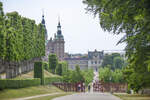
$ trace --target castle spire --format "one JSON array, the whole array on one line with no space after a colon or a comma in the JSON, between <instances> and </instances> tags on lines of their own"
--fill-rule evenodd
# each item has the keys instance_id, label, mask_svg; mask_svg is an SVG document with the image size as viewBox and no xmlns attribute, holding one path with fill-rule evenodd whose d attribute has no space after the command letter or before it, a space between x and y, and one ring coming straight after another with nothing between
<instances>
[{"instance_id":1,"label":"castle spire","mask_svg":"<svg viewBox=\"0 0 150 100\"><path fill-rule=\"evenodd\" d=\"M58 22L57 31L57 35L62 35L61 31L60 18L58 15Z\"/></svg>"},{"instance_id":2,"label":"castle spire","mask_svg":"<svg viewBox=\"0 0 150 100\"><path fill-rule=\"evenodd\" d=\"M45 29L45 35L46 45L47 43L48 36L46 27L45 22L44 14L44 10L42 10L42 22L41 22Z\"/></svg>"},{"instance_id":3,"label":"castle spire","mask_svg":"<svg viewBox=\"0 0 150 100\"><path fill-rule=\"evenodd\" d=\"M44 13L44 10L42 10L42 24L45 25Z\"/></svg>"}]
</instances>

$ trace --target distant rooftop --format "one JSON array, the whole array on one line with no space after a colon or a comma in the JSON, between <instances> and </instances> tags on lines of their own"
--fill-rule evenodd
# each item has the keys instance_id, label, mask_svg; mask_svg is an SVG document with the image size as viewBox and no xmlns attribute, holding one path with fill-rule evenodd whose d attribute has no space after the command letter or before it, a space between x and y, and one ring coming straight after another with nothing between
<instances>
[{"instance_id":1,"label":"distant rooftop","mask_svg":"<svg viewBox=\"0 0 150 100\"><path fill-rule=\"evenodd\" d=\"M88 58L65 58L65 60L88 60Z\"/></svg>"}]
</instances>

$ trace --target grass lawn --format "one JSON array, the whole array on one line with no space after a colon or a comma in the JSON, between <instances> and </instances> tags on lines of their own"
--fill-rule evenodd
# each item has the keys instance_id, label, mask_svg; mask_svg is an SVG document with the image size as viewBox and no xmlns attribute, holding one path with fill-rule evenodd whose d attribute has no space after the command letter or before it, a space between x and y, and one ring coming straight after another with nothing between
<instances>
[{"instance_id":1,"label":"grass lawn","mask_svg":"<svg viewBox=\"0 0 150 100\"><path fill-rule=\"evenodd\" d=\"M30 72L23 74L20 75L15 78L16 79L22 79L29 78L33 78L34 74L34 71L30 71ZM55 75L45 70L44 71L44 77L61 77L59 75Z\"/></svg>"},{"instance_id":2,"label":"grass lawn","mask_svg":"<svg viewBox=\"0 0 150 100\"><path fill-rule=\"evenodd\" d=\"M123 100L150 100L150 95L146 95L132 94L114 94L114 95L119 97Z\"/></svg>"},{"instance_id":3,"label":"grass lawn","mask_svg":"<svg viewBox=\"0 0 150 100\"><path fill-rule=\"evenodd\" d=\"M15 98L19 98L24 97L33 96L41 94L54 93L58 92L62 93L64 92L54 86L50 85L46 85L48 86L38 86L25 88L15 89L7 89L0 91L0 100L6 100Z\"/></svg>"},{"instance_id":4,"label":"grass lawn","mask_svg":"<svg viewBox=\"0 0 150 100\"><path fill-rule=\"evenodd\" d=\"M50 96L46 96L37 98L29 99L32 100L51 100L55 98L67 95L70 95L74 93L62 93L64 94L59 94Z\"/></svg>"}]
</instances>

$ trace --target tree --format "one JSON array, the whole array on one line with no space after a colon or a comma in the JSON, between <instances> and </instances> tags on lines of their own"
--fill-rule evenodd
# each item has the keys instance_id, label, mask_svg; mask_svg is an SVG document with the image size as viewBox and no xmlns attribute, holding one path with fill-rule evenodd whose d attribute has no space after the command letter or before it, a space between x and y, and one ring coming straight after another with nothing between
<instances>
[{"instance_id":1,"label":"tree","mask_svg":"<svg viewBox=\"0 0 150 100\"><path fill-rule=\"evenodd\" d=\"M124 79L122 69L118 69L112 70L108 67L107 66L103 68L100 68L99 71L99 79L107 83L107 82L120 83L125 83L126 81Z\"/></svg>"},{"instance_id":2,"label":"tree","mask_svg":"<svg viewBox=\"0 0 150 100\"><path fill-rule=\"evenodd\" d=\"M61 75L62 75L62 68L63 70L62 66L63 67L62 63L58 63L58 66L56 68L56 74Z\"/></svg>"},{"instance_id":3,"label":"tree","mask_svg":"<svg viewBox=\"0 0 150 100\"><path fill-rule=\"evenodd\" d=\"M105 68L100 68L99 71L99 79L105 82L111 82L112 76L112 70L108 67L103 67Z\"/></svg>"},{"instance_id":4,"label":"tree","mask_svg":"<svg viewBox=\"0 0 150 100\"><path fill-rule=\"evenodd\" d=\"M4 16L3 7L1 6L3 6L1 2L0 3L0 45L1 43L0 48L0 59L4 59L5 58L6 50L6 34L4 25L5 23Z\"/></svg>"},{"instance_id":5,"label":"tree","mask_svg":"<svg viewBox=\"0 0 150 100\"><path fill-rule=\"evenodd\" d=\"M6 15L4 14L2 6L2 2L0 2L0 45L0 59L4 59L3 60L8 62L12 61L16 63L16 62L20 62L24 60L27 60L35 58L44 56L45 52L45 40L44 36L45 30L43 25L41 24L40 23L38 27L35 22L35 21L21 16L16 12L7 13Z\"/></svg>"},{"instance_id":6,"label":"tree","mask_svg":"<svg viewBox=\"0 0 150 100\"><path fill-rule=\"evenodd\" d=\"M72 70L68 70L67 72L63 74L63 81L66 82L71 83L72 77Z\"/></svg>"},{"instance_id":7,"label":"tree","mask_svg":"<svg viewBox=\"0 0 150 100\"><path fill-rule=\"evenodd\" d=\"M132 85L132 88L135 89L136 91L146 85L147 86L149 84L149 81L148 80L150 80L149 76L150 76L150 72L149 72L148 67L149 67L149 62L148 63L150 55L149 51L150 51L150 35L149 35L149 32L150 32L150 17L149 17L150 15L149 11L150 11L150 3L149 0L140 0L139 2L138 0L84 0L84 3L87 4L87 11L90 11L95 14L94 15L99 14L100 24L104 31L113 32L114 34L121 34L121 33L125 33L124 37L118 43L126 42L127 45L125 49L126 50L126 55L128 59L128 63L129 63L129 69L133 70L133 73L130 73L130 77L128 77L129 79L126 80L132 80L132 78L134 78L133 80L134 82L131 81L128 81L129 82L129 84L134 84ZM141 82L139 84L137 83L138 80L142 78L139 77L139 79L138 78L135 79L133 76L137 76L137 77L141 75L141 76L144 76L145 75L145 78L147 78L147 80L141 80ZM138 88L134 88L133 85L135 85L136 86L138 84ZM141 82L142 82L142 85L141 85Z\"/></svg>"},{"instance_id":8,"label":"tree","mask_svg":"<svg viewBox=\"0 0 150 100\"><path fill-rule=\"evenodd\" d=\"M125 61L124 60L119 53L114 53L110 54L107 54L105 55L102 63L102 67L105 67L109 65L109 67L113 70L118 69L116 68L120 68L120 69L124 67L125 65Z\"/></svg>"},{"instance_id":9,"label":"tree","mask_svg":"<svg viewBox=\"0 0 150 100\"><path fill-rule=\"evenodd\" d=\"M81 72L83 76L85 81L84 81L86 86L93 81L94 73L93 69L89 69L85 70L82 70Z\"/></svg>"},{"instance_id":10,"label":"tree","mask_svg":"<svg viewBox=\"0 0 150 100\"><path fill-rule=\"evenodd\" d=\"M102 65L103 67L109 65L112 67L113 63L113 60L111 55L106 54L103 59Z\"/></svg>"},{"instance_id":11,"label":"tree","mask_svg":"<svg viewBox=\"0 0 150 100\"><path fill-rule=\"evenodd\" d=\"M68 70L68 63L65 61L59 63L63 64L62 65L62 75L63 75L68 72L69 68Z\"/></svg>"},{"instance_id":12,"label":"tree","mask_svg":"<svg viewBox=\"0 0 150 100\"><path fill-rule=\"evenodd\" d=\"M115 57L113 60L113 64L114 68L118 69L122 69L124 65L124 60L120 57Z\"/></svg>"},{"instance_id":13,"label":"tree","mask_svg":"<svg viewBox=\"0 0 150 100\"><path fill-rule=\"evenodd\" d=\"M58 60L56 54L50 54L49 57L49 67L53 74L55 74L55 70L58 64Z\"/></svg>"}]
</instances>

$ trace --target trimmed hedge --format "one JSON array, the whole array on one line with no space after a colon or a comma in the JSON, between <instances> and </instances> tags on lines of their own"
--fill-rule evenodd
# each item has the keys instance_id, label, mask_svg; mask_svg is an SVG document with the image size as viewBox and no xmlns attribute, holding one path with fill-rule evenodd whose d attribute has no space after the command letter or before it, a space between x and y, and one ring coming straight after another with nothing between
<instances>
[{"instance_id":1,"label":"trimmed hedge","mask_svg":"<svg viewBox=\"0 0 150 100\"><path fill-rule=\"evenodd\" d=\"M49 71L49 66L47 62L43 62L43 66L45 70Z\"/></svg>"},{"instance_id":2,"label":"trimmed hedge","mask_svg":"<svg viewBox=\"0 0 150 100\"><path fill-rule=\"evenodd\" d=\"M62 82L63 81L62 77L47 77L43 79L46 81L44 83L46 84L44 85L51 84L54 82Z\"/></svg>"},{"instance_id":3,"label":"trimmed hedge","mask_svg":"<svg viewBox=\"0 0 150 100\"><path fill-rule=\"evenodd\" d=\"M41 80L41 85L44 85L44 71L43 62L35 62L34 65L34 78L40 78Z\"/></svg>"},{"instance_id":4,"label":"trimmed hedge","mask_svg":"<svg viewBox=\"0 0 150 100\"><path fill-rule=\"evenodd\" d=\"M41 81L40 78L35 78L31 79L0 79L0 89L12 88L16 88L14 89L18 88L22 88L27 87L40 85Z\"/></svg>"}]
</instances>

